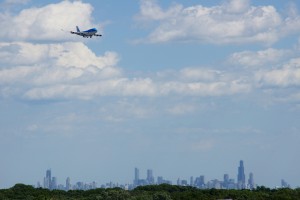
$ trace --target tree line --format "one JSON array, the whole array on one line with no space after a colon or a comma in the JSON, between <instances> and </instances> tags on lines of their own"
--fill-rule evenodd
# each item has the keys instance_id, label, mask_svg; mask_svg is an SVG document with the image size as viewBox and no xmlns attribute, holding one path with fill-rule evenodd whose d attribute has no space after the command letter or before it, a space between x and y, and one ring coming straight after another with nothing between
<instances>
[{"instance_id":1,"label":"tree line","mask_svg":"<svg viewBox=\"0 0 300 200\"><path fill-rule=\"evenodd\" d=\"M272 189L262 186L258 187L254 190L235 190L213 189L199 189L194 187L170 185L166 184L157 185L141 186L129 191L118 188L112 188L108 189L100 188L86 191L80 190L72 190L68 191L56 190L51 190L40 188L35 188L31 186L22 184L17 184L11 188L0 190L0 200L217 200L221 199L244 200L300 200L300 188L294 189L286 188L276 189Z\"/></svg>"}]
</instances>

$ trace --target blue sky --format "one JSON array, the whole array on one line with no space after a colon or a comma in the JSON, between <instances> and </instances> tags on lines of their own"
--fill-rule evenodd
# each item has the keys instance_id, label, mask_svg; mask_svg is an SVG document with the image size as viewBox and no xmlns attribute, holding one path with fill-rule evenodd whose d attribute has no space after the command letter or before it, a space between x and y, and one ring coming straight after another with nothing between
<instances>
[{"instance_id":1,"label":"blue sky","mask_svg":"<svg viewBox=\"0 0 300 200\"><path fill-rule=\"evenodd\" d=\"M299 1L218 0L210 1L159 1L151 0L129 1L57 1L5 0L0 3L0 87L0 155L1 159L0 188L10 187L18 182L33 184L43 179L46 169L50 168L61 184L70 176L72 182L81 181L104 183L111 181L122 183L132 183L134 166L140 168L141 177L146 176L146 169L153 169L155 178L160 175L169 180L187 179L205 174L207 181L215 178L222 180L223 174L227 173L236 180L239 160L244 160L246 176L253 171L256 184L276 187L283 178L294 187L299 186L300 98L300 45L299 41L300 27ZM74 30L76 25L85 30L95 26L104 37L88 39L69 34L68 30Z\"/></svg>"}]
</instances>

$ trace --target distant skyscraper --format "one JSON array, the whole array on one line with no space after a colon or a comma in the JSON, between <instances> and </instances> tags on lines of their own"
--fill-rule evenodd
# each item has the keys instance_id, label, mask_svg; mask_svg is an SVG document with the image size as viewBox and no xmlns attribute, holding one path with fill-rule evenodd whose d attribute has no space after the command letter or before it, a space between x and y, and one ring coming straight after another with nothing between
<instances>
[{"instance_id":1,"label":"distant skyscraper","mask_svg":"<svg viewBox=\"0 0 300 200\"><path fill-rule=\"evenodd\" d=\"M240 162L240 166L238 168L238 176L237 180L238 178L238 184L237 182L238 186L238 189L244 189L246 188L245 181L244 165L242 159Z\"/></svg>"},{"instance_id":2,"label":"distant skyscraper","mask_svg":"<svg viewBox=\"0 0 300 200\"><path fill-rule=\"evenodd\" d=\"M251 189L255 189L255 185L254 180L253 173L250 173L249 175L248 184L248 188Z\"/></svg>"},{"instance_id":3,"label":"distant skyscraper","mask_svg":"<svg viewBox=\"0 0 300 200\"><path fill-rule=\"evenodd\" d=\"M51 178L51 169L48 169L46 172L46 178L52 179Z\"/></svg>"},{"instance_id":4,"label":"distant skyscraper","mask_svg":"<svg viewBox=\"0 0 300 200\"><path fill-rule=\"evenodd\" d=\"M51 189L53 190L57 189L57 178L56 177L52 177L51 186L50 190Z\"/></svg>"},{"instance_id":5,"label":"distant skyscraper","mask_svg":"<svg viewBox=\"0 0 300 200\"><path fill-rule=\"evenodd\" d=\"M181 179L179 177L177 180L177 185L181 185Z\"/></svg>"},{"instance_id":6,"label":"distant skyscraper","mask_svg":"<svg viewBox=\"0 0 300 200\"><path fill-rule=\"evenodd\" d=\"M223 188L227 189L228 188L229 180L229 175L228 174L224 174L223 183Z\"/></svg>"},{"instance_id":7,"label":"distant skyscraper","mask_svg":"<svg viewBox=\"0 0 300 200\"><path fill-rule=\"evenodd\" d=\"M139 169L137 168L135 168L135 172L134 185L138 185L139 183Z\"/></svg>"},{"instance_id":8,"label":"distant skyscraper","mask_svg":"<svg viewBox=\"0 0 300 200\"><path fill-rule=\"evenodd\" d=\"M66 189L67 191L71 189L70 179L69 176L66 180Z\"/></svg>"},{"instance_id":9,"label":"distant skyscraper","mask_svg":"<svg viewBox=\"0 0 300 200\"><path fill-rule=\"evenodd\" d=\"M204 175L201 175L200 178L200 184L204 186L205 184L205 179Z\"/></svg>"},{"instance_id":10,"label":"distant skyscraper","mask_svg":"<svg viewBox=\"0 0 300 200\"><path fill-rule=\"evenodd\" d=\"M199 188L205 188L205 178L202 174L201 176L196 178L194 183L194 187L195 186Z\"/></svg>"},{"instance_id":11,"label":"distant skyscraper","mask_svg":"<svg viewBox=\"0 0 300 200\"><path fill-rule=\"evenodd\" d=\"M194 177L192 175L190 178L190 186L194 186Z\"/></svg>"},{"instance_id":12,"label":"distant skyscraper","mask_svg":"<svg viewBox=\"0 0 300 200\"><path fill-rule=\"evenodd\" d=\"M281 181L281 187L284 188L289 188L290 186L283 178Z\"/></svg>"},{"instance_id":13,"label":"distant skyscraper","mask_svg":"<svg viewBox=\"0 0 300 200\"><path fill-rule=\"evenodd\" d=\"M148 184L154 184L154 180L153 171L150 169L148 169L147 172L147 178Z\"/></svg>"},{"instance_id":14,"label":"distant skyscraper","mask_svg":"<svg viewBox=\"0 0 300 200\"><path fill-rule=\"evenodd\" d=\"M51 169L48 169L46 172L46 177L44 179L44 188L51 189L51 183L52 179L51 174Z\"/></svg>"},{"instance_id":15,"label":"distant skyscraper","mask_svg":"<svg viewBox=\"0 0 300 200\"><path fill-rule=\"evenodd\" d=\"M158 176L157 179L157 184L162 184L163 182L163 177L162 176Z\"/></svg>"}]
</instances>

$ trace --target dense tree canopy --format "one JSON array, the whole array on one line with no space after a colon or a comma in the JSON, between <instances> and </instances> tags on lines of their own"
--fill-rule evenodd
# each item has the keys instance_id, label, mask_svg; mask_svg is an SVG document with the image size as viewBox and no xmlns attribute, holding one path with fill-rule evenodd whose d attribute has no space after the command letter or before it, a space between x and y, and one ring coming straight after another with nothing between
<instances>
[{"instance_id":1,"label":"dense tree canopy","mask_svg":"<svg viewBox=\"0 0 300 200\"><path fill-rule=\"evenodd\" d=\"M22 184L16 184L15 186L9 189L4 189L0 190L0 200L67 200L74 200L72 199L81 200L125 200L194 200L223 199L246 200L300 200L300 188L296 189L282 188L284 189L272 189L264 187L259 187L254 190L228 190L208 189L204 190L191 187L177 186L164 184L160 185L153 185L137 187L133 190L129 191L118 188L108 189L103 189L101 188L87 191L77 190L64 191L58 190L49 190L40 188L36 189L34 187Z\"/></svg>"}]
</instances>

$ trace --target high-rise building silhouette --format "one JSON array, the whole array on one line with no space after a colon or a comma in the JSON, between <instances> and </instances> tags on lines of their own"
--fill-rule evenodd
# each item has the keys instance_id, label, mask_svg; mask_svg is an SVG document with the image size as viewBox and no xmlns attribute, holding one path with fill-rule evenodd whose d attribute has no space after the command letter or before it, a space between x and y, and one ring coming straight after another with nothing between
<instances>
[{"instance_id":1,"label":"high-rise building silhouette","mask_svg":"<svg viewBox=\"0 0 300 200\"><path fill-rule=\"evenodd\" d=\"M204 175L201 175L200 178L200 182L201 186L204 186L205 184L205 179Z\"/></svg>"},{"instance_id":2,"label":"high-rise building silhouette","mask_svg":"<svg viewBox=\"0 0 300 200\"><path fill-rule=\"evenodd\" d=\"M240 164L238 168L238 178L237 176L238 181L237 183L238 189L244 189L246 188L245 181L244 165L242 160L240 160Z\"/></svg>"},{"instance_id":3,"label":"high-rise building silhouette","mask_svg":"<svg viewBox=\"0 0 300 200\"><path fill-rule=\"evenodd\" d=\"M158 185L163 183L163 177L162 176L158 176L157 179L157 183Z\"/></svg>"},{"instance_id":4,"label":"high-rise building silhouette","mask_svg":"<svg viewBox=\"0 0 300 200\"><path fill-rule=\"evenodd\" d=\"M138 185L139 183L139 169L137 168L135 168L135 172L134 185Z\"/></svg>"},{"instance_id":5,"label":"high-rise building silhouette","mask_svg":"<svg viewBox=\"0 0 300 200\"><path fill-rule=\"evenodd\" d=\"M46 172L46 177L49 178L51 177L51 169L48 169Z\"/></svg>"},{"instance_id":6,"label":"high-rise building silhouette","mask_svg":"<svg viewBox=\"0 0 300 200\"><path fill-rule=\"evenodd\" d=\"M44 188L51 189L52 185L51 183L52 181L51 173L51 169L48 169L46 172L46 177L44 179Z\"/></svg>"},{"instance_id":7,"label":"high-rise building silhouette","mask_svg":"<svg viewBox=\"0 0 300 200\"><path fill-rule=\"evenodd\" d=\"M249 175L248 184L248 188L251 189L255 189L255 186L253 173L250 173Z\"/></svg>"},{"instance_id":8,"label":"high-rise building silhouette","mask_svg":"<svg viewBox=\"0 0 300 200\"><path fill-rule=\"evenodd\" d=\"M224 174L223 181L223 188L227 188L226 189L228 188L229 180L229 175L228 174Z\"/></svg>"},{"instance_id":9,"label":"high-rise building silhouette","mask_svg":"<svg viewBox=\"0 0 300 200\"><path fill-rule=\"evenodd\" d=\"M147 172L147 180L148 184L154 184L154 180L153 171L150 169L148 169Z\"/></svg>"},{"instance_id":10,"label":"high-rise building silhouette","mask_svg":"<svg viewBox=\"0 0 300 200\"><path fill-rule=\"evenodd\" d=\"M284 188L289 188L290 186L283 178L281 181L281 187Z\"/></svg>"},{"instance_id":11,"label":"high-rise building silhouette","mask_svg":"<svg viewBox=\"0 0 300 200\"><path fill-rule=\"evenodd\" d=\"M204 175L199 176L201 177L197 177L194 183L194 186L201 188L205 188L205 179Z\"/></svg>"},{"instance_id":12,"label":"high-rise building silhouette","mask_svg":"<svg viewBox=\"0 0 300 200\"><path fill-rule=\"evenodd\" d=\"M57 189L57 178L56 177L52 177L52 179L50 189L52 190Z\"/></svg>"},{"instance_id":13,"label":"high-rise building silhouette","mask_svg":"<svg viewBox=\"0 0 300 200\"><path fill-rule=\"evenodd\" d=\"M190 186L194 186L194 177L192 175L190 178Z\"/></svg>"},{"instance_id":14,"label":"high-rise building silhouette","mask_svg":"<svg viewBox=\"0 0 300 200\"><path fill-rule=\"evenodd\" d=\"M66 189L67 191L71 189L70 177L69 179L69 176L66 180Z\"/></svg>"}]
</instances>

